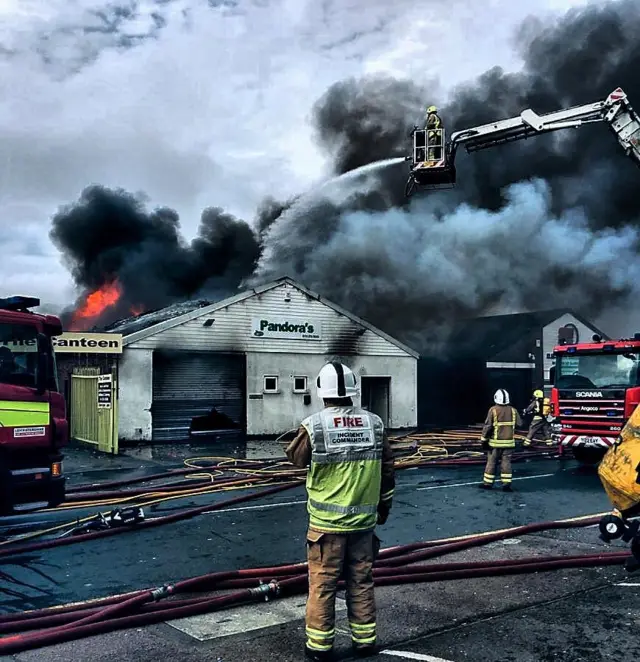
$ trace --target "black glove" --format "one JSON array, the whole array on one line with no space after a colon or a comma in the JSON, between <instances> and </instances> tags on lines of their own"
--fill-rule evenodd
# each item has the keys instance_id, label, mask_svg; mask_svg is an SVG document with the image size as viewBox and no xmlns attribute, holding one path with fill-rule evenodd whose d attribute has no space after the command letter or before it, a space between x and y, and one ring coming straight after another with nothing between
<instances>
[{"instance_id":1,"label":"black glove","mask_svg":"<svg viewBox=\"0 0 640 662\"><path fill-rule=\"evenodd\" d=\"M490 449L489 441L485 439L482 440L482 449L485 451L489 451Z\"/></svg>"},{"instance_id":2,"label":"black glove","mask_svg":"<svg viewBox=\"0 0 640 662\"><path fill-rule=\"evenodd\" d=\"M384 502L380 502L377 509L377 525L384 525L388 518L390 511L391 507L389 503Z\"/></svg>"}]
</instances>

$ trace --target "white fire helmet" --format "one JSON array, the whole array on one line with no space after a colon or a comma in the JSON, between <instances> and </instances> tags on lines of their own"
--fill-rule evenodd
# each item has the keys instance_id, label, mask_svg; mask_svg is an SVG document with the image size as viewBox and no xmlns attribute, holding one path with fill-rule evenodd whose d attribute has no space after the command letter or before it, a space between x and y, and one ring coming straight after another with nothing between
<instances>
[{"instance_id":1,"label":"white fire helmet","mask_svg":"<svg viewBox=\"0 0 640 662\"><path fill-rule=\"evenodd\" d=\"M340 363L333 362L325 365L320 371L316 381L318 398L325 399L347 398L357 395L357 391L356 376L349 367Z\"/></svg>"},{"instance_id":2,"label":"white fire helmet","mask_svg":"<svg viewBox=\"0 0 640 662\"><path fill-rule=\"evenodd\" d=\"M510 401L509 394L506 390L502 389L498 389L494 395L494 402L499 405L508 405Z\"/></svg>"}]
</instances>

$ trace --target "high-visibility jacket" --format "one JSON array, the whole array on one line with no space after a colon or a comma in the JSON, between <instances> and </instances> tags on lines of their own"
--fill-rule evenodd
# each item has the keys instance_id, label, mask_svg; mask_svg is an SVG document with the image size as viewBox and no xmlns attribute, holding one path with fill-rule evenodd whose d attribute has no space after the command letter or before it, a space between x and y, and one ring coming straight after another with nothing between
<instances>
[{"instance_id":1,"label":"high-visibility jacket","mask_svg":"<svg viewBox=\"0 0 640 662\"><path fill-rule=\"evenodd\" d=\"M431 129L439 129L441 126L441 121L439 117L436 113L428 113L426 117L426 127L424 128Z\"/></svg>"},{"instance_id":2,"label":"high-visibility jacket","mask_svg":"<svg viewBox=\"0 0 640 662\"><path fill-rule=\"evenodd\" d=\"M378 509L382 505L390 508L395 484L392 454L382 421L377 415L353 406L340 407L328 407L304 420L298 435L286 451L288 458L298 466L309 466L306 484L308 496L307 506L310 529L328 533L347 533L372 530L376 527Z\"/></svg>"},{"instance_id":3,"label":"high-visibility jacket","mask_svg":"<svg viewBox=\"0 0 640 662\"><path fill-rule=\"evenodd\" d=\"M516 409L509 405L494 405L489 410L484 425L482 433L482 441L488 441L490 447L495 448L511 448L515 447L515 428L523 424Z\"/></svg>"}]
</instances>

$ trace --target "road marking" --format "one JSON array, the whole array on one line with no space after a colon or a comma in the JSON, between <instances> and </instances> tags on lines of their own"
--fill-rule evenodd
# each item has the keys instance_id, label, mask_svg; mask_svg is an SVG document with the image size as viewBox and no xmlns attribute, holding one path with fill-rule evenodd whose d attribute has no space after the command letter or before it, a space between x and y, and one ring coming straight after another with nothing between
<instances>
[{"instance_id":1,"label":"road marking","mask_svg":"<svg viewBox=\"0 0 640 662\"><path fill-rule=\"evenodd\" d=\"M420 491L450 488L464 486L468 486L478 484L482 481L477 480L476 481L443 485L423 487L416 490L416 491ZM536 475L532 476L518 477L513 478L514 481L519 480L526 480L547 477L554 476L556 473L549 473L547 474Z\"/></svg>"},{"instance_id":2,"label":"road marking","mask_svg":"<svg viewBox=\"0 0 640 662\"><path fill-rule=\"evenodd\" d=\"M383 655L387 655L399 657L407 659L424 661L425 662L452 662L452 661L437 657L423 654L404 651L383 650L380 654Z\"/></svg>"},{"instance_id":3,"label":"road marking","mask_svg":"<svg viewBox=\"0 0 640 662\"><path fill-rule=\"evenodd\" d=\"M633 587L640 587L640 583L630 583L622 582L617 584L618 586Z\"/></svg>"},{"instance_id":4,"label":"road marking","mask_svg":"<svg viewBox=\"0 0 640 662\"><path fill-rule=\"evenodd\" d=\"M304 500L299 500L284 502L257 505L233 508L229 508L204 512L203 514L213 514L238 511L245 511L266 509L299 504L304 504L308 501Z\"/></svg>"}]
</instances>

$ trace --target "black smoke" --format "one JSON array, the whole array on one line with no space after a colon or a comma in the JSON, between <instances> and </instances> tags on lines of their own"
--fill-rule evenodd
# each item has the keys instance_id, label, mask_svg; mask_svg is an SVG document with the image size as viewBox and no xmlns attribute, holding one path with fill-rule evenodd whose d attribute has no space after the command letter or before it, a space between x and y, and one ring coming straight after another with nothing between
<instances>
[{"instance_id":1,"label":"black smoke","mask_svg":"<svg viewBox=\"0 0 640 662\"><path fill-rule=\"evenodd\" d=\"M605 99L616 87L623 87L632 104L640 104L640 4L634 0L623 0L569 11L557 24L547 24L531 18L520 28L518 36L524 65L522 73L508 74L498 68L488 71L474 83L460 87L445 110L446 121L455 129L482 124L499 118L516 116L526 107L542 113ZM472 155L462 160L461 173L466 199L477 206L494 209L504 204L503 189L510 184L534 177L542 178L549 183L552 195L551 208L555 214L576 205L585 210L593 228L618 227L637 222L640 211L640 199L636 194L639 172L630 160L625 160L615 138L606 125L598 125L549 135Z\"/></svg>"},{"instance_id":2,"label":"black smoke","mask_svg":"<svg viewBox=\"0 0 640 662\"><path fill-rule=\"evenodd\" d=\"M130 315L131 310L151 310L201 294L224 296L236 289L240 283L254 268L260 255L260 240L249 224L215 207L204 209L196 237L188 244L181 235L179 217L175 210L164 208L148 211L144 197L119 189L91 186L84 189L77 201L60 209L53 218L50 236L55 245L60 249L76 283L83 291L75 307L81 305L86 295L108 283L118 282L124 294L117 305L108 309L98 321L102 324Z\"/></svg>"},{"instance_id":3,"label":"black smoke","mask_svg":"<svg viewBox=\"0 0 640 662\"><path fill-rule=\"evenodd\" d=\"M640 208L640 170L626 157L606 125L598 124L542 136L473 154L457 153L458 184L455 190L422 194L407 202L403 193L408 166L400 160L410 151L409 129L423 120L425 105L437 104L447 132L517 115L526 107L542 113L602 99L620 85L640 107L640 3L624 0L570 11L560 20L543 22L530 18L517 32L524 66L516 75L496 68L457 89L443 104L434 85L424 86L379 75L337 82L318 98L312 113L318 143L332 159L335 180L287 201L264 200L252 226L214 207L204 212L198 237L189 244L181 237L177 213L166 209L147 212L142 199L125 192L90 186L76 203L56 214L52 236L67 258L77 283L89 290L116 276L127 291L124 303L153 308L209 291L221 297L239 288L287 274L421 350L459 318L495 313L570 307L592 319L640 292L639 230ZM395 157L399 162L371 169L366 165Z\"/></svg>"},{"instance_id":4,"label":"black smoke","mask_svg":"<svg viewBox=\"0 0 640 662\"><path fill-rule=\"evenodd\" d=\"M424 329L446 329L456 319L494 313L570 307L593 319L638 291L640 280L638 225L640 218L640 170L625 155L605 123L530 139L472 154L457 153L458 181L457 190L425 194L408 204L401 197L407 165L400 163L366 175L359 189L349 192L345 176L335 182L333 200L317 192L289 207L267 233L264 252L254 282L284 271L390 332L423 347L428 343ZM518 31L524 68L515 75L493 68L473 82L459 87L444 105L416 85L379 76L335 83L318 101L313 111L320 143L333 158L336 175L377 160L409 154L408 130L422 119L426 104L436 103L448 132L518 115L526 107L542 113L601 100L620 85L633 103L640 104L640 4L626 0L571 11L555 23L529 19ZM321 243L316 225L319 216L325 219Z\"/></svg>"}]
</instances>

